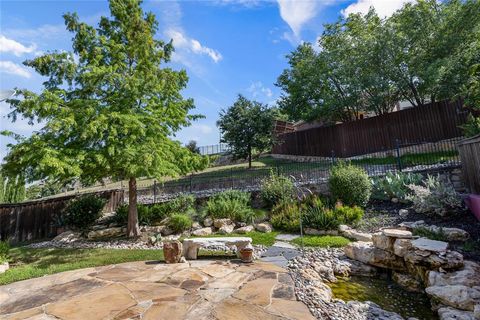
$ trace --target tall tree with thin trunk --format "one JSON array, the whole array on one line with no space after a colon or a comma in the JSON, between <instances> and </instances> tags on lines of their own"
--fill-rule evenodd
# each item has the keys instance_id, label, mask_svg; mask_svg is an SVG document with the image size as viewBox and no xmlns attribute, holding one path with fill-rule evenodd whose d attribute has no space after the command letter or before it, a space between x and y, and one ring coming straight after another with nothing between
<instances>
[{"instance_id":1,"label":"tall tree with thin trunk","mask_svg":"<svg viewBox=\"0 0 480 320\"><path fill-rule=\"evenodd\" d=\"M230 147L230 151L235 159L248 159L249 169L252 165L252 155L253 151L262 152L267 150L272 147L274 141L273 132L274 119L276 110L267 108L267 106L255 101L250 101L240 94L235 103L226 110L222 110L217 124L222 134L221 142L227 143Z\"/></svg>"},{"instance_id":2,"label":"tall tree with thin trunk","mask_svg":"<svg viewBox=\"0 0 480 320\"><path fill-rule=\"evenodd\" d=\"M57 180L79 179L88 185L105 177L129 180L129 201L128 236L134 237L140 234L138 224L136 186L136 177L152 177L173 176L193 170L202 163L201 159L169 138L178 130L197 117L188 113L194 107L192 99L184 99L180 93L187 85L188 78L185 71L176 71L160 65L169 60L173 50L172 43L156 39L158 24L153 13L144 13L139 0L110 0L110 17L102 17L96 28L80 21L75 13L63 15L67 30L73 34L72 43L73 52L54 51L23 63L46 78L43 90L39 93L19 89L17 98L9 100L12 110L10 115L14 121L19 116L44 123L44 127L27 138L20 138L11 146L3 169L10 174L22 173L31 181L47 178Z\"/></svg>"}]
</instances>

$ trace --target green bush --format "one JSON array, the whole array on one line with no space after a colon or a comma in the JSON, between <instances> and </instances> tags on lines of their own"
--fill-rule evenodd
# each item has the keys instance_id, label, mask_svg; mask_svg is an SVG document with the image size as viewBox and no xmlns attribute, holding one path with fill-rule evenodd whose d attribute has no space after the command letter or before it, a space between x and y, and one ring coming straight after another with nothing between
<instances>
[{"instance_id":1,"label":"green bush","mask_svg":"<svg viewBox=\"0 0 480 320\"><path fill-rule=\"evenodd\" d=\"M371 179L372 187L372 198L383 200L389 200L393 198L396 198L400 200L406 200L408 195L412 193L408 185L420 185L422 178L422 174L408 173L401 173L403 172L393 173L389 172L384 176L374 177Z\"/></svg>"},{"instance_id":2,"label":"green bush","mask_svg":"<svg viewBox=\"0 0 480 320\"><path fill-rule=\"evenodd\" d=\"M176 213L178 214L174 214L169 218L168 225L169 228L176 233L179 233L187 230L191 228L193 223L191 217L185 214Z\"/></svg>"},{"instance_id":3,"label":"green bush","mask_svg":"<svg viewBox=\"0 0 480 320\"><path fill-rule=\"evenodd\" d=\"M80 230L84 230L93 225L97 219L101 217L102 210L106 202L106 200L98 197L94 195L85 195L70 201L64 210L65 218L65 223L69 226Z\"/></svg>"},{"instance_id":4,"label":"green bush","mask_svg":"<svg viewBox=\"0 0 480 320\"><path fill-rule=\"evenodd\" d=\"M341 222L337 217L334 211L330 209L321 207L308 207L305 213L304 220L304 226L307 227L316 229L321 230L336 230L341 223Z\"/></svg>"},{"instance_id":5,"label":"green bush","mask_svg":"<svg viewBox=\"0 0 480 320\"><path fill-rule=\"evenodd\" d=\"M295 202L281 202L275 206L272 210L270 222L275 229L290 232L300 232L300 220L301 214L303 209L302 206Z\"/></svg>"},{"instance_id":6,"label":"green bush","mask_svg":"<svg viewBox=\"0 0 480 320\"><path fill-rule=\"evenodd\" d=\"M142 204L137 204L138 221L140 225L150 225L153 220L154 220L152 211L149 207ZM114 221L122 225L126 225L128 222L128 211L129 205L120 205L117 209L113 218Z\"/></svg>"},{"instance_id":7,"label":"green bush","mask_svg":"<svg viewBox=\"0 0 480 320\"><path fill-rule=\"evenodd\" d=\"M0 263L3 263L8 261L8 256L10 248L10 246L8 242L6 241L0 241Z\"/></svg>"},{"instance_id":8,"label":"green bush","mask_svg":"<svg viewBox=\"0 0 480 320\"><path fill-rule=\"evenodd\" d=\"M365 211L361 208L357 206L350 207L341 205L337 205L333 210L333 212L337 219L343 224L347 224L349 225L354 224L360 221L363 216L364 212Z\"/></svg>"},{"instance_id":9,"label":"green bush","mask_svg":"<svg viewBox=\"0 0 480 320\"><path fill-rule=\"evenodd\" d=\"M370 196L372 187L366 171L361 168L353 165L341 162L334 166L333 166L330 172L329 183L330 192L335 200L341 200L345 205L352 206L356 205L364 207L368 203Z\"/></svg>"},{"instance_id":10,"label":"green bush","mask_svg":"<svg viewBox=\"0 0 480 320\"><path fill-rule=\"evenodd\" d=\"M150 213L151 222L160 221L170 216L175 213L182 212L190 215L194 215L195 211L195 198L191 195L182 195L170 201L156 204L150 207L151 215Z\"/></svg>"},{"instance_id":11,"label":"green bush","mask_svg":"<svg viewBox=\"0 0 480 320\"><path fill-rule=\"evenodd\" d=\"M229 190L212 196L206 203L204 209L204 215L215 219L228 218L234 221L245 222L252 222L256 217L256 213L250 206L250 193L234 190Z\"/></svg>"},{"instance_id":12,"label":"green bush","mask_svg":"<svg viewBox=\"0 0 480 320\"><path fill-rule=\"evenodd\" d=\"M262 199L267 207L271 208L275 205L283 201L287 201L293 199L295 195L295 188L293 182L290 178L283 175L279 175L275 174L271 171L269 176L262 180L261 187L261 195Z\"/></svg>"}]
</instances>

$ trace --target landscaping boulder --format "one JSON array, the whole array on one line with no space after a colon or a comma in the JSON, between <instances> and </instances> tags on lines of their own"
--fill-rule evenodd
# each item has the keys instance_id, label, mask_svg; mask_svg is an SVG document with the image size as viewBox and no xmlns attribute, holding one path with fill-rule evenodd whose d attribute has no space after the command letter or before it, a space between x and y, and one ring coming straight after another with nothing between
<instances>
[{"instance_id":1,"label":"landscaping boulder","mask_svg":"<svg viewBox=\"0 0 480 320\"><path fill-rule=\"evenodd\" d=\"M9 262L5 261L7 262L0 263L0 274L5 273L9 268Z\"/></svg>"},{"instance_id":2,"label":"landscaping boulder","mask_svg":"<svg viewBox=\"0 0 480 320\"><path fill-rule=\"evenodd\" d=\"M271 232L273 229L271 225L272 224L266 223L268 222L264 222L255 225L255 229L260 232L267 233Z\"/></svg>"},{"instance_id":3,"label":"landscaping boulder","mask_svg":"<svg viewBox=\"0 0 480 320\"><path fill-rule=\"evenodd\" d=\"M373 244L376 248L392 252L394 251L394 243L396 239L385 235L381 232L377 232L377 233L372 234L372 240Z\"/></svg>"},{"instance_id":4,"label":"landscaping boulder","mask_svg":"<svg viewBox=\"0 0 480 320\"><path fill-rule=\"evenodd\" d=\"M411 241L410 239L396 239L393 245L393 251L395 255L402 257L404 257L407 252L412 248Z\"/></svg>"},{"instance_id":5,"label":"landscaping boulder","mask_svg":"<svg viewBox=\"0 0 480 320\"><path fill-rule=\"evenodd\" d=\"M345 254L348 258L372 265L378 267L396 270L401 271L405 270L405 265L404 260L390 252L380 249L375 247L372 242L365 242L359 241L348 244L344 249Z\"/></svg>"},{"instance_id":6,"label":"landscaping boulder","mask_svg":"<svg viewBox=\"0 0 480 320\"><path fill-rule=\"evenodd\" d=\"M197 230L202 228L203 227L199 224L201 223L195 222L193 222L191 229L193 230Z\"/></svg>"},{"instance_id":7,"label":"landscaping boulder","mask_svg":"<svg viewBox=\"0 0 480 320\"><path fill-rule=\"evenodd\" d=\"M203 224L205 227L209 227L213 226L213 220L210 218L206 218L205 220L204 218Z\"/></svg>"},{"instance_id":8,"label":"landscaping boulder","mask_svg":"<svg viewBox=\"0 0 480 320\"><path fill-rule=\"evenodd\" d=\"M480 319L480 317L475 317L475 316L474 312L464 311L456 309L449 307L443 307L439 309L438 310L439 319L442 320L473 320Z\"/></svg>"},{"instance_id":9,"label":"landscaping boulder","mask_svg":"<svg viewBox=\"0 0 480 320\"><path fill-rule=\"evenodd\" d=\"M405 261L415 265L423 266L430 270L438 270L441 268L445 270L456 270L463 267L463 256L459 253L455 251L441 252L442 253L428 251L424 250L411 250L406 253L404 257Z\"/></svg>"},{"instance_id":10,"label":"landscaping boulder","mask_svg":"<svg viewBox=\"0 0 480 320\"><path fill-rule=\"evenodd\" d=\"M163 246L163 250L165 262L169 264L172 263L179 263L182 256L183 247L181 242L175 240L173 241L168 241L164 242Z\"/></svg>"},{"instance_id":11,"label":"landscaping boulder","mask_svg":"<svg viewBox=\"0 0 480 320\"><path fill-rule=\"evenodd\" d=\"M437 286L458 285L462 285L471 287L478 286L480 287L480 265L472 261L464 261L464 267L459 270L451 272L446 272L430 271L428 277L428 286Z\"/></svg>"},{"instance_id":12,"label":"landscaping boulder","mask_svg":"<svg viewBox=\"0 0 480 320\"><path fill-rule=\"evenodd\" d=\"M68 243L77 241L81 238L81 234L78 232L70 231L66 231L58 235L54 238L51 240L54 242L59 242Z\"/></svg>"},{"instance_id":13,"label":"landscaping boulder","mask_svg":"<svg viewBox=\"0 0 480 320\"><path fill-rule=\"evenodd\" d=\"M394 281L406 290L408 291L415 292L421 292L423 291L423 287L421 282L417 279L409 274L393 271L392 276L392 280Z\"/></svg>"},{"instance_id":14,"label":"landscaping boulder","mask_svg":"<svg viewBox=\"0 0 480 320\"><path fill-rule=\"evenodd\" d=\"M237 229L234 230L234 232L240 234L244 234L254 231L254 226L250 225L246 225L248 226L241 227Z\"/></svg>"},{"instance_id":15,"label":"landscaping boulder","mask_svg":"<svg viewBox=\"0 0 480 320\"><path fill-rule=\"evenodd\" d=\"M195 236L206 236L211 235L213 231L212 228L213 227L207 227L199 229L193 231L192 234Z\"/></svg>"},{"instance_id":16,"label":"landscaping boulder","mask_svg":"<svg viewBox=\"0 0 480 320\"><path fill-rule=\"evenodd\" d=\"M90 231L87 235L87 239L93 240L102 238L117 237L122 235L126 233L126 228L118 227L113 227L115 228L110 228Z\"/></svg>"},{"instance_id":17,"label":"landscaping boulder","mask_svg":"<svg viewBox=\"0 0 480 320\"><path fill-rule=\"evenodd\" d=\"M426 293L430 296L432 300L436 303L448 306L462 310L473 311L476 304L480 304L480 292L477 288L473 288L462 285L452 285L448 286L434 286L425 288Z\"/></svg>"},{"instance_id":18,"label":"landscaping boulder","mask_svg":"<svg viewBox=\"0 0 480 320\"><path fill-rule=\"evenodd\" d=\"M219 229L226 225L230 225L234 226L234 223L229 219L214 219L213 222L214 227Z\"/></svg>"},{"instance_id":19,"label":"landscaping boulder","mask_svg":"<svg viewBox=\"0 0 480 320\"><path fill-rule=\"evenodd\" d=\"M343 231L342 235L348 238L358 241L366 241L364 242L372 241L372 234L361 232L358 231L354 229L350 229Z\"/></svg>"},{"instance_id":20,"label":"landscaping boulder","mask_svg":"<svg viewBox=\"0 0 480 320\"><path fill-rule=\"evenodd\" d=\"M235 225L233 224L225 224L219 228L218 231L219 234L229 234L233 232Z\"/></svg>"}]
</instances>

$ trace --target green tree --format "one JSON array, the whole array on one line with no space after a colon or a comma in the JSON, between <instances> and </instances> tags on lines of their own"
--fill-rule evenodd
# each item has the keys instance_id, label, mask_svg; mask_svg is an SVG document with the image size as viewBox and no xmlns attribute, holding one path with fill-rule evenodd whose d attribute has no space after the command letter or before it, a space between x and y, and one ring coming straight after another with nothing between
<instances>
[{"instance_id":1,"label":"green tree","mask_svg":"<svg viewBox=\"0 0 480 320\"><path fill-rule=\"evenodd\" d=\"M249 168L251 168L252 156L252 151L262 152L269 149L273 144L273 130L275 110L269 109L268 106L255 101L251 101L240 95L239 95L235 103L226 110L222 110L217 124L222 134L221 142L227 143L231 148L231 153L235 159L243 159L248 158Z\"/></svg>"},{"instance_id":2,"label":"green tree","mask_svg":"<svg viewBox=\"0 0 480 320\"><path fill-rule=\"evenodd\" d=\"M194 106L192 99L184 99L180 93L187 85L188 78L185 71L175 71L168 67L161 67L162 63L169 61L173 48L172 43L154 39L159 26L153 13L143 13L140 0L110 0L110 18L102 16L97 28L79 21L77 14L65 13L64 18L67 30L73 33L73 52L58 51L46 54L24 63L46 78L42 92L38 94L27 90L19 90L20 99L10 99L13 121L19 115L34 121L38 120L45 123L44 127L27 138L20 139L12 146L6 158L5 170L11 174L21 172L31 181L47 178L60 181L78 179L87 185L106 177L129 180L129 210L127 230L127 236L138 236L140 232L138 225L136 177L152 177L173 176L187 172L200 165L202 160L168 137L197 117L188 114Z\"/></svg>"},{"instance_id":3,"label":"green tree","mask_svg":"<svg viewBox=\"0 0 480 320\"><path fill-rule=\"evenodd\" d=\"M4 176L0 171L0 203L16 203L25 200L26 196L25 181L21 175L12 177Z\"/></svg>"}]
</instances>

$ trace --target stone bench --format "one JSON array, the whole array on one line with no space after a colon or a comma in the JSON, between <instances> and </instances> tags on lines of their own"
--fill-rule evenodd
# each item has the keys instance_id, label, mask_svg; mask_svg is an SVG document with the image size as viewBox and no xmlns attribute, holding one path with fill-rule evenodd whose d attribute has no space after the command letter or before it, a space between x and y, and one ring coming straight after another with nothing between
<instances>
[{"instance_id":1,"label":"stone bench","mask_svg":"<svg viewBox=\"0 0 480 320\"><path fill-rule=\"evenodd\" d=\"M186 259L191 260L197 260L198 250L203 247L214 246L219 246L236 247L237 257L240 253L240 250L244 248L248 245L251 245L252 241L251 237L214 237L210 238L199 238L183 239L183 255Z\"/></svg>"}]
</instances>

